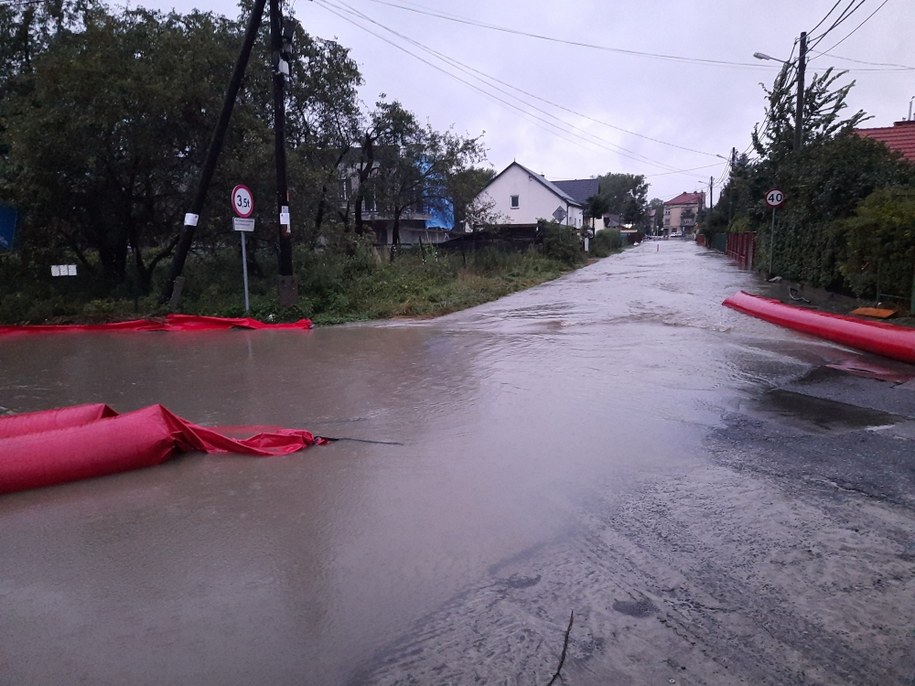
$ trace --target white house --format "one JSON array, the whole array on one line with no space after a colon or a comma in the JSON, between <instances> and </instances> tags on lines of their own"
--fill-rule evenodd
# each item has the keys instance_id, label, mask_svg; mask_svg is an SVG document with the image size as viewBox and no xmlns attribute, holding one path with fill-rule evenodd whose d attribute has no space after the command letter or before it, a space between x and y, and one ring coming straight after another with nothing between
<instances>
[{"instance_id":1,"label":"white house","mask_svg":"<svg viewBox=\"0 0 915 686\"><path fill-rule=\"evenodd\" d=\"M497 215L501 223L518 227L536 227L538 220L553 221L579 230L583 224L584 206L570 195L549 181L545 177L530 170L516 162L512 163L490 181L477 197L477 203L491 205L492 213Z\"/></svg>"}]
</instances>

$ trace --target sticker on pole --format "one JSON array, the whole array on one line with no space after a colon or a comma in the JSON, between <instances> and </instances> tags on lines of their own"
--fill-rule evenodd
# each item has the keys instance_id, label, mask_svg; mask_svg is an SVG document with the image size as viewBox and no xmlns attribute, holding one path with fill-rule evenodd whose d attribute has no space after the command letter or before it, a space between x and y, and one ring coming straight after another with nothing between
<instances>
[{"instance_id":1,"label":"sticker on pole","mask_svg":"<svg viewBox=\"0 0 915 686\"><path fill-rule=\"evenodd\" d=\"M767 191L765 198L766 203L769 207L776 208L782 206L785 201L785 197L782 191L775 189Z\"/></svg>"},{"instance_id":2,"label":"sticker on pole","mask_svg":"<svg viewBox=\"0 0 915 686\"><path fill-rule=\"evenodd\" d=\"M232 191L232 204L233 210L237 216L244 219L249 217L253 214L254 208L253 196L249 188L244 185L240 184L234 187Z\"/></svg>"}]
</instances>

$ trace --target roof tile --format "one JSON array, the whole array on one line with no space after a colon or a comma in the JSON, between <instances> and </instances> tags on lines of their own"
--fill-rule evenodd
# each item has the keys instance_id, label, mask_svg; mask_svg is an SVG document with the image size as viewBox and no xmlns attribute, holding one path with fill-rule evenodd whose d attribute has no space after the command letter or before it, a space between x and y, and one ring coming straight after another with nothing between
<instances>
[{"instance_id":1,"label":"roof tile","mask_svg":"<svg viewBox=\"0 0 915 686\"><path fill-rule=\"evenodd\" d=\"M915 162L915 120L896 121L892 127L862 128L853 130L857 135L882 142L891 149L900 152L909 162Z\"/></svg>"}]
</instances>

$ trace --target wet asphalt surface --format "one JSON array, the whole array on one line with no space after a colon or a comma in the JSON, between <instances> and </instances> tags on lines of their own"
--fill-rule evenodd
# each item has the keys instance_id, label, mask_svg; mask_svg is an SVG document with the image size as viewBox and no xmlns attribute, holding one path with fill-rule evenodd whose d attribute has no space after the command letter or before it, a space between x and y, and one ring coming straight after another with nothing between
<instances>
[{"instance_id":1,"label":"wet asphalt surface","mask_svg":"<svg viewBox=\"0 0 915 686\"><path fill-rule=\"evenodd\" d=\"M528 292L430 322L387 322L298 333L244 332L166 336L90 335L0 340L0 405L12 412L103 400L124 411L158 401L195 423L211 425L278 424L354 439L277 460L186 455L159 468L0 497L0 684L548 684L557 673L569 684L914 684L915 660L915 368L785 331L720 306L738 288L765 291L765 283L692 244L671 241L640 246Z\"/></svg>"}]
</instances>

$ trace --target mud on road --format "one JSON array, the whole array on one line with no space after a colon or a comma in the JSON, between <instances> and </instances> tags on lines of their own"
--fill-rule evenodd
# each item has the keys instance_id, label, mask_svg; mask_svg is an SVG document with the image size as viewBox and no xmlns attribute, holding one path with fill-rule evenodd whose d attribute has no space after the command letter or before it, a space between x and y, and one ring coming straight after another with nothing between
<instances>
[{"instance_id":1,"label":"mud on road","mask_svg":"<svg viewBox=\"0 0 915 686\"><path fill-rule=\"evenodd\" d=\"M729 416L707 438L708 461L703 465L651 483L626 500L603 497L600 484L578 506L576 523L560 537L492 568L488 576L421 621L408 636L393 642L359 671L351 684L548 684L559 666L570 616L574 612L561 674L563 684L818 684L915 684L915 465L910 431L915 411L915 392L898 385L821 371L788 384ZM784 393L805 397L813 415L793 414L793 423L778 417ZM846 418L827 426L814 414L824 411L827 416ZM841 397L840 403L816 396Z\"/></svg>"}]
</instances>

